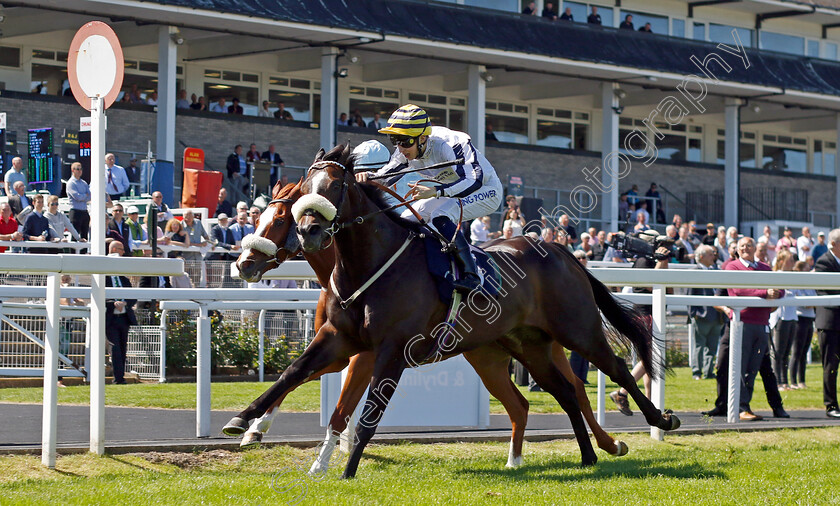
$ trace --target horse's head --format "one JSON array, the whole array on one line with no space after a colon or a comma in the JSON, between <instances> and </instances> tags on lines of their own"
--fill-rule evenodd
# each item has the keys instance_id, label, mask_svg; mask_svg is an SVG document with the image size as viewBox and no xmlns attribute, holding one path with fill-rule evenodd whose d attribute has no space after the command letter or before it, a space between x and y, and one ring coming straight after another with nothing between
<instances>
[{"instance_id":1,"label":"horse's head","mask_svg":"<svg viewBox=\"0 0 840 506\"><path fill-rule=\"evenodd\" d=\"M326 154L321 149L301 186L301 196L292 209L302 247L305 252L312 253L329 246L332 235L336 232L340 216L350 214L346 208L350 205L349 190L355 183L352 168L351 152L348 144L338 146Z\"/></svg>"},{"instance_id":2,"label":"horse's head","mask_svg":"<svg viewBox=\"0 0 840 506\"><path fill-rule=\"evenodd\" d=\"M282 263L288 258L296 255L300 250L300 246L295 228L291 208L300 195L302 180L295 184L289 184L281 188L277 187L272 200L257 220L255 232L246 236L242 242L243 251L236 262L240 277L246 281L253 282L259 281L264 273Z\"/></svg>"}]
</instances>

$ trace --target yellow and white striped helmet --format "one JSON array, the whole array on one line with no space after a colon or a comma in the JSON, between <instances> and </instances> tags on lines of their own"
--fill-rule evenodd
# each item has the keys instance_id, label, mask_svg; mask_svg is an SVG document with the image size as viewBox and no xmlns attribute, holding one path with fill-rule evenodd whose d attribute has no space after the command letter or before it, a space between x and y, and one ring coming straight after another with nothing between
<instances>
[{"instance_id":1,"label":"yellow and white striped helmet","mask_svg":"<svg viewBox=\"0 0 840 506\"><path fill-rule=\"evenodd\" d=\"M387 126L379 130L379 133L394 135L413 137L418 137L422 135L429 135L431 132L431 123L428 114L421 108L412 104L407 104L396 110L388 119Z\"/></svg>"}]
</instances>

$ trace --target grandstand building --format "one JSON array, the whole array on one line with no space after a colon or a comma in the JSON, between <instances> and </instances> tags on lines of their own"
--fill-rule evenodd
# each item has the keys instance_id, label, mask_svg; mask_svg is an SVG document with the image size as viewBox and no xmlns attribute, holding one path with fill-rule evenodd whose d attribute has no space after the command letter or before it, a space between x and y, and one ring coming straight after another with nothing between
<instances>
[{"instance_id":1,"label":"grandstand building","mask_svg":"<svg viewBox=\"0 0 840 506\"><path fill-rule=\"evenodd\" d=\"M205 149L209 167L221 171L234 145L255 143L263 151L273 142L289 166L307 166L318 148L339 141L381 138L373 129L336 125L340 114L358 110L366 124L379 112L383 122L398 105L409 102L425 107L436 124L467 131L507 183L512 176L523 179L525 195L541 198L546 209L561 205L578 219L616 230L618 195L636 183L643 192L656 181L668 216L740 226L746 234L761 222L836 228L840 197L837 149L840 133L840 4L835 0L615 0L611 2L557 2L558 14L570 7L575 21L557 21L522 14L520 0L462 0L450 3L403 0L157 0L3 0L0 27L0 111L7 113L7 130L17 132L18 149L25 154L26 129L52 126L58 134L76 132L84 112L65 92L67 51L75 31L87 21L99 19L113 26L125 50L125 91L136 87L145 99L157 91L157 105L115 103L108 113L108 150L122 155L146 153L149 141L157 159L174 161L177 168L185 145ZM178 90L205 97L209 106L239 98L243 116L176 108ZM283 121L257 114L264 100L273 114L281 101L293 119ZM599 10L602 26L585 22L594 5ZM634 31L617 28L629 13L633 15ZM650 22L653 34L637 31Z\"/></svg>"}]
</instances>

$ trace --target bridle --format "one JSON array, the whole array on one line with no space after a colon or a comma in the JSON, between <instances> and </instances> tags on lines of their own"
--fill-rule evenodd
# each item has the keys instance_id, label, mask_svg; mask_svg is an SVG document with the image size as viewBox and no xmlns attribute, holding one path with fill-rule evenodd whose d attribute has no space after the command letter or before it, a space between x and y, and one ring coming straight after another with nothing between
<instances>
[{"instance_id":1,"label":"bridle","mask_svg":"<svg viewBox=\"0 0 840 506\"><path fill-rule=\"evenodd\" d=\"M293 220L282 248L278 248L272 258L265 263L269 264L274 263L278 265L281 263L278 258L278 254L281 250L285 250L290 257L296 254L300 251L300 243L296 231L297 226ZM269 206L280 203L290 205L294 205L294 200L287 198L278 198L276 199L272 199L267 205Z\"/></svg>"}]
</instances>

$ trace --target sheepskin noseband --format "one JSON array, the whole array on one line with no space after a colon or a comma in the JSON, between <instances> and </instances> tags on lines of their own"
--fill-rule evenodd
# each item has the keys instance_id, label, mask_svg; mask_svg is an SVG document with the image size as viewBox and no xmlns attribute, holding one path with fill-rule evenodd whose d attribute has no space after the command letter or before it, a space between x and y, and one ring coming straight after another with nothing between
<instances>
[{"instance_id":1,"label":"sheepskin noseband","mask_svg":"<svg viewBox=\"0 0 840 506\"><path fill-rule=\"evenodd\" d=\"M299 198L292 208L292 214L297 223L306 211L311 209L321 214L326 220L331 221L334 219L337 213L336 207L326 198L318 194L307 194Z\"/></svg>"},{"instance_id":2,"label":"sheepskin noseband","mask_svg":"<svg viewBox=\"0 0 840 506\"><path fill-rule=\"evenodd\" d=\"M241 244L243 249L252 249L260 252L270 257L274 257L278 249L277 245L267 238L253 234L249 234L244 237Z\"/></svg>"}]
</instances>

